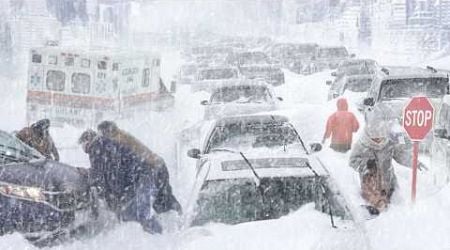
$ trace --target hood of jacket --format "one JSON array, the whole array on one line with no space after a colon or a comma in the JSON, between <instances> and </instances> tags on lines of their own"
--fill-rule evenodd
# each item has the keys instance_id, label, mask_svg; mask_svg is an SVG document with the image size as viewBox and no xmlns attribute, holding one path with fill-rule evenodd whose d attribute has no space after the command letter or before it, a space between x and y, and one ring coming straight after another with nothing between
<instances>
[{"instance_id":1,"label":"hood of jacket","mask_svg":"<svg viewBox=\"0 0 450 250\"><path fill-rule=\"evenodd\" d=\"M346 99L345 98L341 98L337 100L337 107L338 111L348 111L348 103Z\"/></svg>"}]
</instances>

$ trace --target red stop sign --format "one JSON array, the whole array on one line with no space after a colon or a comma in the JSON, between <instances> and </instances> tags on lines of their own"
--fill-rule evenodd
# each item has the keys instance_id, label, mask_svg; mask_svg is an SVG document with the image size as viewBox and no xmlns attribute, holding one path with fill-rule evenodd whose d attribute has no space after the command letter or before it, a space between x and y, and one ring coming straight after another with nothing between
<instances>
[{"instance_id":1,"label":"red stop sign","mask_svg":"<svg viewBox=\"0 0 450 250\"><path fill-rule=\"evenodd\" d=\"M423 140L432 128L434 119L434 108L431 103L427 97L415 97L405 106L403 114L403 126L410 138L414 141L419 141Z\"/></svg>"}]
</instances>

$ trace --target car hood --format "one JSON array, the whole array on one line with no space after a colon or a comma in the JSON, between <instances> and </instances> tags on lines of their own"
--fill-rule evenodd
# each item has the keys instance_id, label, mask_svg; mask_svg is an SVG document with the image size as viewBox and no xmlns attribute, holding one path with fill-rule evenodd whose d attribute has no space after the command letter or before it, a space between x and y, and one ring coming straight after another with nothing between
<instances>
[{"instance_id":1,"label":"car hood","mask_svg":"<svg viewBox=\"0 0 450 250\"><path fill-rule=\"evenodd\" d=\"M52 191L56 192L61 191L83 191L88 190L88 170L74 167L51 160L44 160L46 159L29 162L8 164L0 166L0 182L32 187L37 187L47 191Z\"/></svg>"},{"instance_id":2,"label":"car hood","mask_svg":"<svg viewBox=\"0 0 450 250\"><path fill-rule=\"evenodd\" d=\"M319 175L329 175L323 167L315 158L301 152L290 151L288 152L283 152L268 150L256 150L260 152L245 152L243 153L257 173L260 178L274 177L313 176L317 173ZM255 177L251 169L243 158L239 153L219 152L215 152L207 155L211 165L207 180L224 179L249 178L253 178Z\"/></svg>"}]
</instances>

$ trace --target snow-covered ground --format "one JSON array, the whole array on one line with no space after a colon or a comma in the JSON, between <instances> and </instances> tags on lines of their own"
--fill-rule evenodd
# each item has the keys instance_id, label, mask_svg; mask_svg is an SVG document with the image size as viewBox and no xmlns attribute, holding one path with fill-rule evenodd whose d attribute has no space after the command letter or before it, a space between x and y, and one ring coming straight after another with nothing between
<instances>
[{"instance_id":1,"label":"snow-covered ground","mask_svg":"<svg viewBox=\"0 0 450 250\"><path fill-rule=\"evenodd\" d=\"M173 229L162 235L148 235L135 223L124 223L94 238L65 244L54 248L63 250L86 249L220 249L363 249L359 238L353 238L330 226L328 215L317 212L311 205L306 205L299 210L277 220L254 222L235 225L210 224L202 227ZM375 249L450 249L450 225L448 218L450 207L450 187L439 188L433 186L429 172L419 172L418 197L415 206L409 202L410 169L400 166L396 166L400 187L389 210L374 219L361 222L362 233L366 233L370 248ZM175 143L177 134L184 128L191 127L203 118L203 109L199 102L209 96L205 92L191 93L188 86L178 86L175 107L167 112L158 113L154 112L137 114L133 120L117 120L118 125L136 136L164 158L168 164L174 191L185 206L189 198L190 186L194 179L194 161L184 156L179 157L183 162L183 169L177 168ZM300 76L286 71L286 84L275 89L277 95L283 97L282 109L278 112L289 117L300 133L307 142L317 142L321 140L327 116L335 110L335 101L327 101L328 88L324 82L330 78L330 71L307 76ZM326 148L316 155L329 169L346 198L353 206L358 206L364 202L359 195L359 178L355 172L347 166L349 154L338 154ZM0 78L2 82L14 86L12 91L0 91L1 116L0 129L8 131L18 130L25 125L25 85L23 79L12 79ZM51 132L62 154L61 160L77 166L89 166L86 156L75 143L82 130L67 126L63 128L54 128ZM0 249L8 250L17 249L34 249L19 233L0 237ZM164 78L168 79L174 74L179 62L176 53L167 53L163 59ZM358 114L359 120L363 128L363 118ZM349 107L357 114L356 107Z\"/></svg>"}]
</instances>

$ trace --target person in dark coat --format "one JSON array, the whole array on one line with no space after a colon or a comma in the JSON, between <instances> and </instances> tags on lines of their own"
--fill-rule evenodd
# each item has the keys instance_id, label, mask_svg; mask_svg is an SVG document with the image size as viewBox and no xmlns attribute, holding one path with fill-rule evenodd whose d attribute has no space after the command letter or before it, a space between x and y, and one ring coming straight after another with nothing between
<instances>
[{"instance_id":1,"label":"person in dark coat","mask_svg":"<svg viewBox=\"0 0 450 250\"><path fill-rule=\"evenodd\" d=\"M161 233L162 229L159 223L153 215L152 206L158 191L154 176L151 172L149 166L144 162L129 148L113 140L104 136L98 135L92 130L87 130L80 137L79 142L84 150L89 156L91 166L89 177L91 186L98 189L100 197L104 197L109 209L115 213L121 221L136 221L140 223L145 231L152 233Z\"/></svg>"},{"instance_id":2,"label":"person in dark coat","mask_svg":"<svg viewBox=\"0 0 450 250\"><path fill-rule=\"evenodd\" d=\"M59 161L59 154L57 149L50 134L49 135L50 120L46 119L42 119L33 124L29 127L24 128L18 132L17 131L16 137L22 141L26 144L35 149L47 158L52 159Z\"/></svg>"},{"instance_id":3,"label":"person in dark coat","mask_svg":"<svg viewBox=\"0 0 450 250\"><path fill-rule=\"evenodd\" d=\"M136 138L118 127L113 121L104 121L99 124L97 128L100 134L127 147L144 161L150 168L155 177L156 185L159 191L154 202L153 207L157 213L162 213L170 210L174 210L181 214L182 210L181 206L173 194L169 179L169 173L164 159L152 151Z\"/></svg>"}]
</instances>

